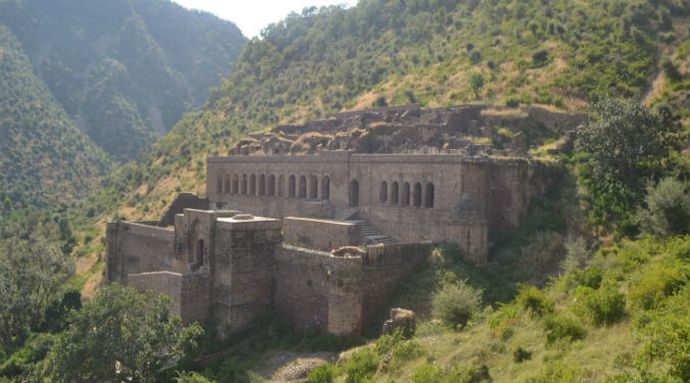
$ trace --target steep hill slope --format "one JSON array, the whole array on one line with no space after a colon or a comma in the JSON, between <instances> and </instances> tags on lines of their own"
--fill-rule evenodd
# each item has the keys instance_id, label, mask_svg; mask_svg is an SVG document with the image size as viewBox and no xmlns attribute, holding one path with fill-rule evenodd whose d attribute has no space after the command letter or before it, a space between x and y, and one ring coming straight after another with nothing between
<instances>
[{"instance_id":1,"label":"steep hill slope","mask_svg":"<svg viewBox=\"0 0 690 383\"><path fill-rule=\"evenodd\" d=\"M215 153L225 153L242 134L289 122L324 116L335 111L414 101L427 106L442 106L477 101L504 104L539 103L566 110L583 110L589 101L603 95L639 97L654 77L660 56L662 39L672 45L685 38L686 30L675 30L672 15L681 16L688 13L690 6L686 2L639 0L624 2L610 0L593 2L557 0L546 3L538 0L427 1L365 0L350 9L332 8L308 9L266 29L263 38L250 41L236 64L232 74L219 90L213 91L203 111L187 115L153 150L127 178L116 180L119 190L130 190L128 215L156 215L161 200L169 199L176 189L198 190L203 184L205 156ZM145 174L145 185L135 182Z\"/></svg>"},{"instance_id":2,"label":"steep hill slope","mask_svg":"<svg viewBox=\"0 0 690 383\"><path fill-rule=\"evenodd\" d=\"M93 141L116 159L131 159L154 142L155 138L165 133L188 110L201 104L207 96L208 87L217 85L223 75L228 73L245 42L245 38L234 24L219 19L209 14L187 10L167 0L112 0L107 2L78 0L61 1L35 0L6 0L0 2L0 24L8 27L18 38L35 71L68 114Z\"/></svg>"},{"instance_id":3,"label":"steep hill slope","mask_svg":"<svg viewBox=\"0 0 690 383\"><path fill-rule=\"evenodd\" d=\"M0 26L0 201L3 205L0 211L22 206L43 207L59 202L69 202L98 186L98 181L110 167L109 159L89 138L74 125L40 80L34 75L30 62L22 52L20 44L7 28Z\"/></svg>"}]
</instances>

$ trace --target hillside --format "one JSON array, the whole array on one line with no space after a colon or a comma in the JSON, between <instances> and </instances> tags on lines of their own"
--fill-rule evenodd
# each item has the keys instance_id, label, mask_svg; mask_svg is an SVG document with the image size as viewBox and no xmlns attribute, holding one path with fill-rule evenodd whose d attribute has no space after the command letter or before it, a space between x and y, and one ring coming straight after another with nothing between
<instances>
[{"instance_id":1,"label":"hillside","mask_svg":"<svg viewBox=\"0 0 690 383\"><path fill-rule=\"evenodd\" d=\"M167 0L115 0L104 2L79 0L61 1L37 0L0 0L0 24L10 29L19 41L35 72L70 118L99 146L118 161L133 159L173 126L184 113L202 104L210 87L218 84L223 76L228 74L246 40L235 25L206 13L187 10Z\"/></svg>"},{"instance_id":2,"label":"hillside","mask_svg":"<svg viewBox=\"0 0 690 383\"><path fill-rule=\"evenodd\" d=\"M254 39L248 43L229 77L219 89L213 91L202 111L186 115L135 167L126 169L126 175L112 179L120 191L127 190L125 200L102 194L99 209L108 210L129 200L123 213L129 217L157 217L161 200L170 200L176 190L202 190L205 156L216 153L226 153L245 133L271 128L278 124L324 117L338 111L413 102L432 107L474 102L515 105L537 103L557 110L584 111L589 102L604 95L638 97L649 88L657 73L661 59L688 38L682 22L690 7L682 2L666 1L660 6L650 0L588 2L554 1L545 6L539 1L438 1L433 3L366 0L349 9L337 8L307 9L267 28L262 39Z\"/></svg>"},{"instance_id":3,"label":"hillside","mask_svg":"<svg viewBox=\"0 0 690 383\"><path fill-rule=\"evenodd\" d=\"M23 53L19 43L7 28L0 26L0 200L3 204L1 211L5 212L12 207L47 207L59 202L70 202L84 195L99 185L99 181L110 168L110 161L102 150L93 144L88 137L75 126L41 81L34 75L30 62Z\"/></svg>"}]
</instances>

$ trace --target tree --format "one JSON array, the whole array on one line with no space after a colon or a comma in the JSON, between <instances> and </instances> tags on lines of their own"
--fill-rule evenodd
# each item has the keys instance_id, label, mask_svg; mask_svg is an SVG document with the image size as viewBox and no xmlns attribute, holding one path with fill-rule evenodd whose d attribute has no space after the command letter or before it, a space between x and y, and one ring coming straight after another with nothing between
<instances>
[{"instance_id":1,"label":"tree","mask_svg":"<svg viewBox=\"0 0 690 383\"><path fill-rule=\"evenodd\" d=\"M482 296L482 291L473 288L463 281L455 283L449 283L443 286L442 289L435 293L432 300L432 309L434 317L440 319L445 323L452 326L463 326L475 316L478 311L481 304Z\"/></svg>"},{"instance_id":2,"label":"tree","mask_svg":"<svg viewBox=\"0 0 690 383\"><path fill-rule=\"evenodd\" d=\"M140 293L132 289L112 285L99 290L95 298L78 311L73 312L67 330L59 335L47 356L41 372L45 376L50 376L53 382L83 382L110 379L117 381L130 378L138 382L154 382L157 374L165 362L179 359L187 349L196 346L196 338L201 335L202 329L196 324L184 327L180 317L171 313L169 300L152 292Z\"/></svg>"},{"instance_id":3,"label":"tree","mask_svg":"<svg viewBox=\"0 0 690 383\"><path fill-rule=\"evenodd\" d=\"M668 177L660 181L656 186L648 188L648 193L645 199L646 208L640 211L638 217L642 231L655 235L664 236L687 233L690 228L690 197L688 193L686 185L672 177Z\"/></svg>"},{"instance_id":4,"label":"tree","mask_svg":"<svg viewBox=\"0 0 690 383\"><path fill-rule=\"evenodd\" d=\"M33 227L25 230L18 225L0 224L0 298L0 345L9 346L17 346L21 344L26 331L31 327L37 326L43 322L45 310L56 298L61 286L74 272L74 263L61 252L58 231L54 224L45 224L39 221Z\"/></svg>"},{"instance_id":5,"label":"tree","mask_svg":"<svg viewBox=\"0 0 690 383\"><path fill-rule=\"evenodd\" d=\"M576 149L582 153L585 160L580 170L580 176L589 193L588 199L592 209L592 217L596 223L606 226L628 219L644 196L645 186L650 180L659 178L668 167L671 162L669 154L679 147L680 141L677 126L667 113L654 112L634 100L605 99L595 104L586 125L577 132Z\"/></svg>"},{"instance_id":6,"label":"tree","mask_svg":"<svg viewBox=\"0 0 690 383\"><path fill-rule=\"evenodd\" d=\"M482 74L477 72L475 72L470 75L469 83L470 81L470 86L475 95L476 98L479 98L479 93L483 87L484 85L484 78Z\"/></svg>"}]
</instances>

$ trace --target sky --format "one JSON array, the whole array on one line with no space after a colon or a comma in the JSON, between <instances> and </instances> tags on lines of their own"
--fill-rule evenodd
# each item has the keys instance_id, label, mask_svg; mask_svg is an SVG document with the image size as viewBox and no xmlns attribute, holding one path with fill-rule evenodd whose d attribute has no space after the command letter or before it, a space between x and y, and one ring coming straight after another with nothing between
<instances>
[{"instance_id":1,"label":"sky","mask_svg":"<svg viewBox=\"0 0 690 383\"><path fill-rule=\"evenodd\" d=\"M186 8L206 11L214 14L221 18L234 22L241 30L244 35L250 38L258 36L261 30L271 23L279 21L293 11L300 13L304 8L312 6L342 5L351 6L356 4L358 0L172 0Z\"/></svg>"}]
</instances>

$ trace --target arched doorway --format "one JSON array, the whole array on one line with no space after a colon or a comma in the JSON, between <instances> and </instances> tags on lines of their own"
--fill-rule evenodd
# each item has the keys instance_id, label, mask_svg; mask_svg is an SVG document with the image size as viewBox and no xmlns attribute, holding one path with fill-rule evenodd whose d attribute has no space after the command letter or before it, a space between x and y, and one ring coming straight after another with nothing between
<instances>
[{"instance_id":1,"label":"arched doorway","mask_svg":"<svg viewBox=\"0 0 690 383\"><path fill-rule=\"evenodd\" d=\"M349 195L349 204L351 207L355 207L359 205L359 184L357 180L355 179L350 182Z\"/></svg>"}]
</instances>

